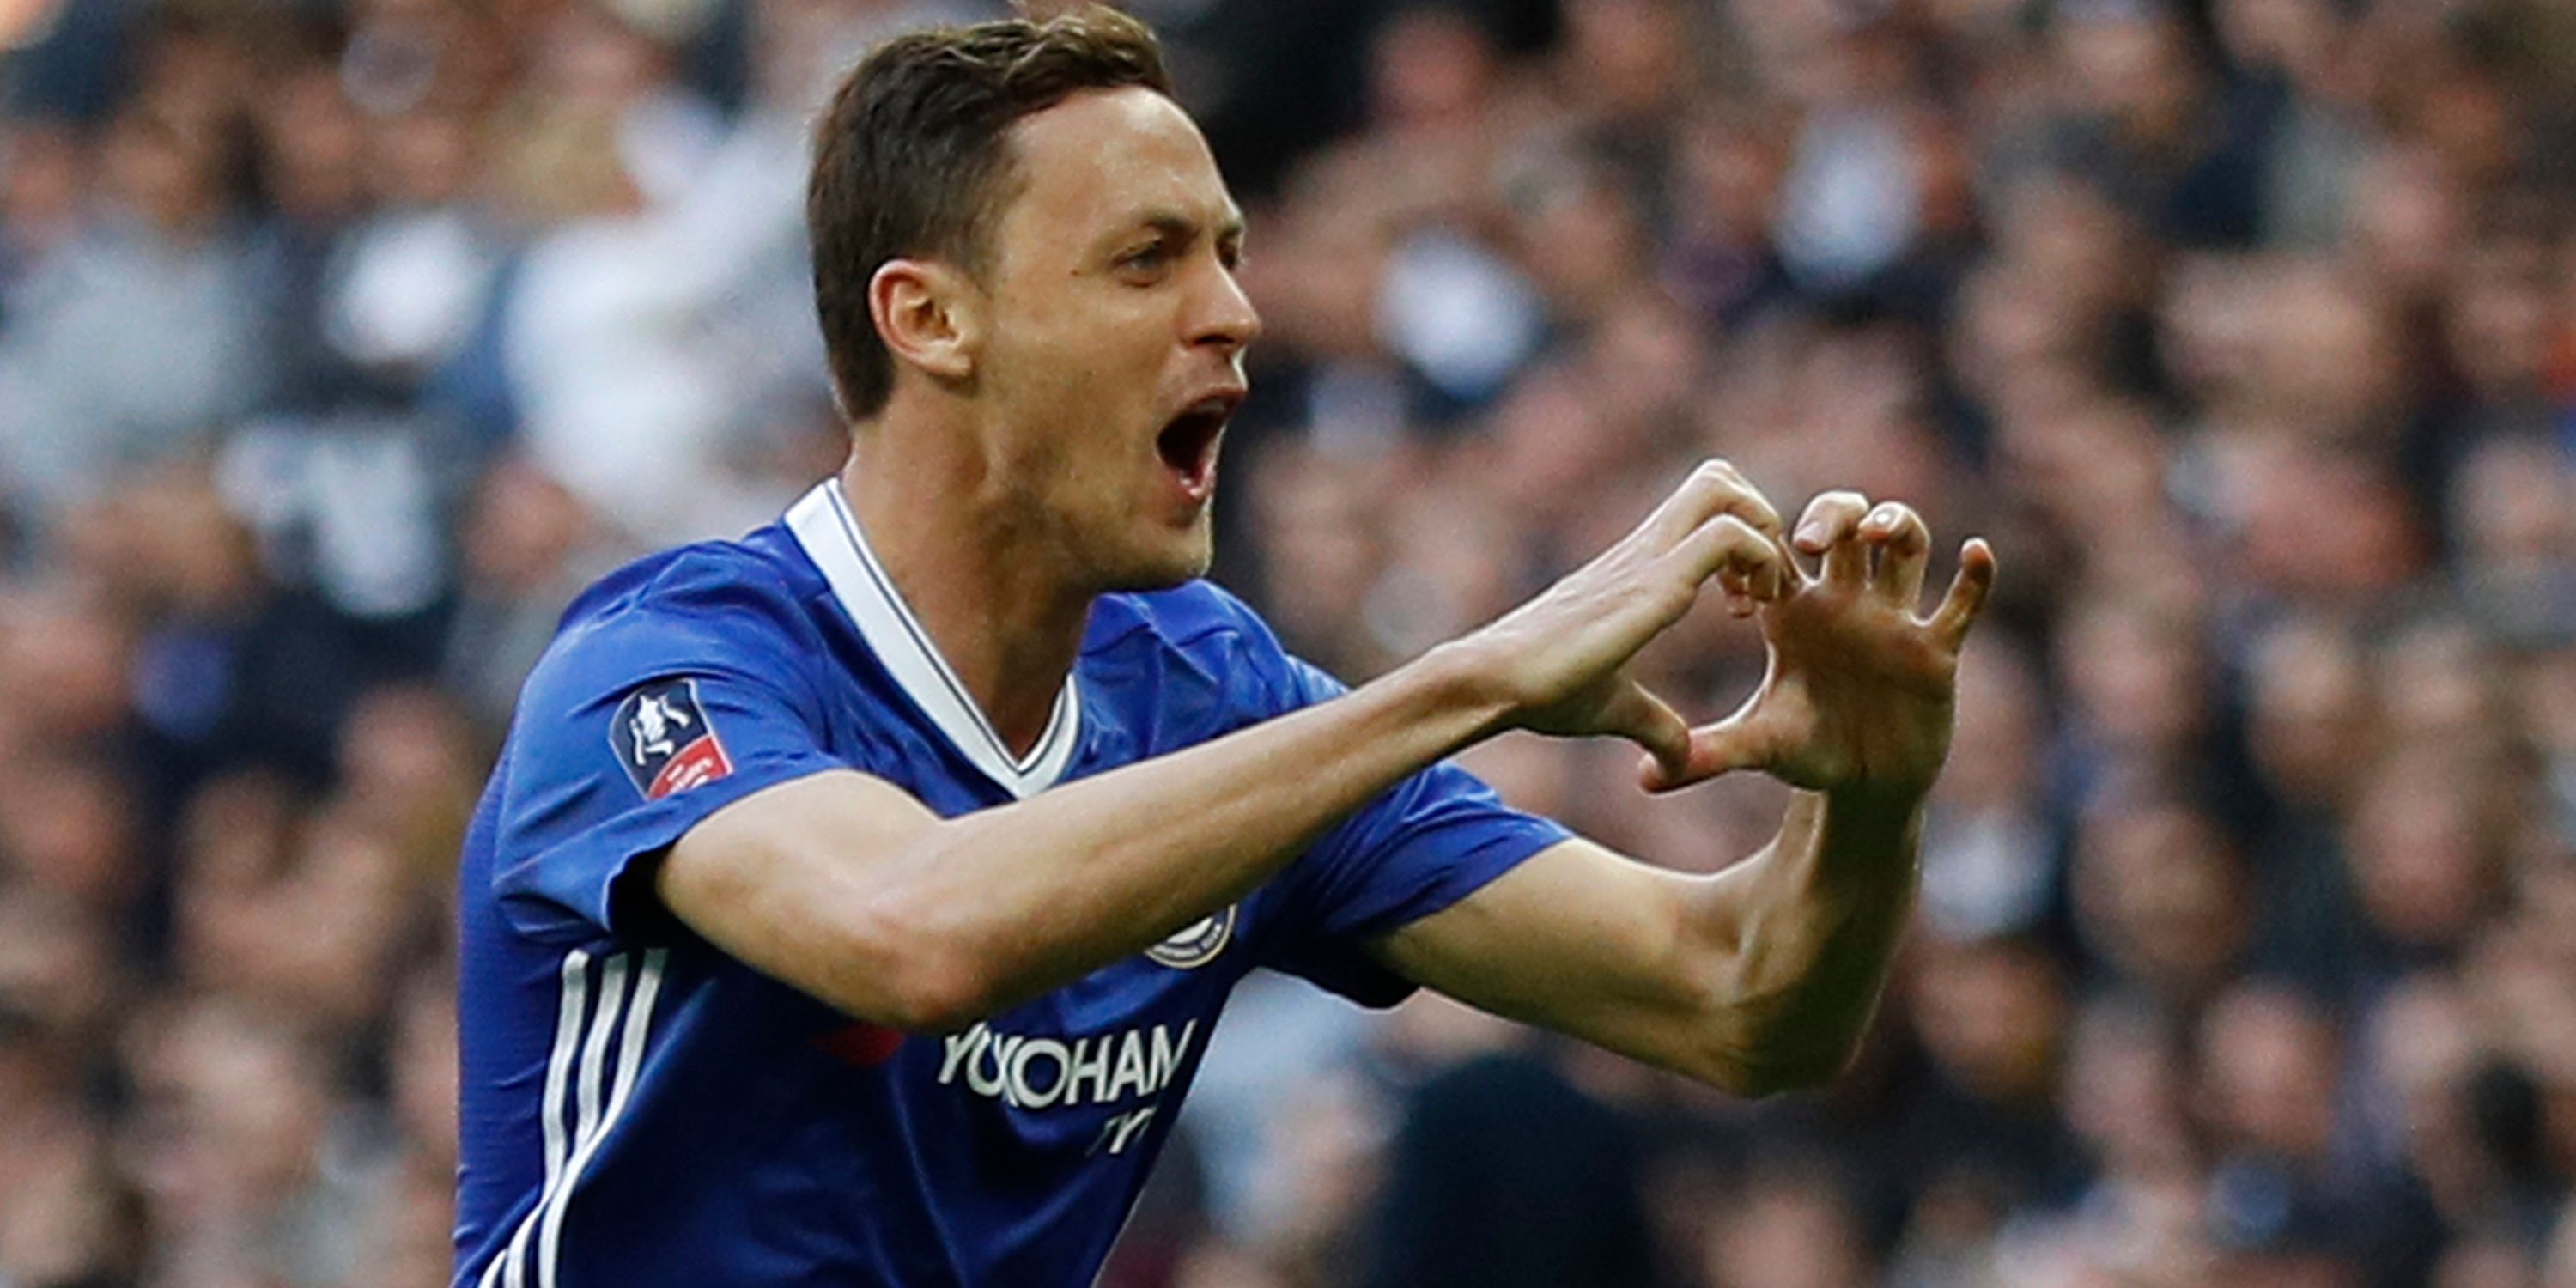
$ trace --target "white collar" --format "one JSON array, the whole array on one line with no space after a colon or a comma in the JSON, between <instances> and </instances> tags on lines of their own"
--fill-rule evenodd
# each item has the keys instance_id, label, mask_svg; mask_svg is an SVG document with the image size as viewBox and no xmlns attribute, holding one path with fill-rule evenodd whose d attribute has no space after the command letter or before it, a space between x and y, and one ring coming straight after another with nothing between
<instances>
[{"instance_id":1,"label":"white collar","mask_svg":"<svg viewBox=\"0 0 2576 1288\"><path fill-rule=\"evenodd\" d=\"M1024 799L1054 784L1070 762L1079 741L1080 707L1076 684L1070 674L1057 697L1048 726L1028 757L1014 757L933 643L878 562L835 479L817 486L785 513L785 525L822 574L866 643L907 695L961 755L1016 798Z\"/></svg>"}]
</instances>

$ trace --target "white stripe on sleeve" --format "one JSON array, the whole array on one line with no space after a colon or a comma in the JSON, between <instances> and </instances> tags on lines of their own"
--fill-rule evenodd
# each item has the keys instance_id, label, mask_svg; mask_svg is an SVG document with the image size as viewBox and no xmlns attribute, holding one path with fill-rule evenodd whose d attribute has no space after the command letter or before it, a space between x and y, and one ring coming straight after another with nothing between
<instances>
[{"instance_id":1,"label":"white stripe on sleeve","mask_svg":"<svg viewBox=\"0 0 2576 1288\"><path fill-rule=\"evenodd\" d=\"M481 1288L496 1288L496 1277L506 1273L506 1288L521 1288L525 1277L521 1261L535 1214L559 1184L566 1151L564 1124L567 1084L574 1052L579 1045L587 999L587 968L592 958L579 948L566 953L561 966L560 1000L557 1031L549 1058L539 1115L544 1139L544 1178L537 1203L488 1267L481 1281Z\"/></svg>"},{"instance_id":2,"label":"white stripe on sleeve","mask_svg":"<svg viewBox=\"0 0 2576 1288\"><path fill-rule=\"evenodd\" d=\"M539 1242L538 1274L539 1288L556 1288L561 1227L572 1195L584 1171L625 1108L648 1044L652 1010L664 972L667 949L646 951L624 1024L614 1084L595 1131L588 1128L588 1118L563 1182L545 1206ZM585 1051L584 1070L586 1089L596 1084L596 1056L606 1024L593 1028L591 1049ZM615 984L602 986L613 995L622 984L622 969Z\"/></svg>"}]
</instances>

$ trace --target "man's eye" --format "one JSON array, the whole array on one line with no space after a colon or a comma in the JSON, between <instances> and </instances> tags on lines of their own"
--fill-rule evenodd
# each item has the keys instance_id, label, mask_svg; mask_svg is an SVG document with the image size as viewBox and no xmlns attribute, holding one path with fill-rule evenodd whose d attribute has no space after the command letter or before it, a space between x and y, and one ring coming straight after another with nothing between
<instances>
[{"instance_id":1,"label":"man's eye","mask_svg":"<svg viewBox=\"0 0 2576 1288\"><path fill-rule=\"evenodd\" d=\"M1161 267L1169 258L1168 247L1161 242L1129 252L1118 260L1119 267L1143 270L1153 270Z\"/></svg>"}]
</instances>

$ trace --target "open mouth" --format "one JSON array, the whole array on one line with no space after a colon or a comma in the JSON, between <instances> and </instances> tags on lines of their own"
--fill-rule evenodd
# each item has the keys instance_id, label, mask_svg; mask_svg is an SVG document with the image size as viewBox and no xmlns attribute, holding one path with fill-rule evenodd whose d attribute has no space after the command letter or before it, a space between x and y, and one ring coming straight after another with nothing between
<instances>
[{"instance_id":1,"label":"open mouth","mask_svg":"<svg viewBox=\"0 0 2576 1288\"><path fill-rule=\"evenodd\" d=\"M1204 495L1212 486L1216 450L1223 431L1241 398L1239 394L1217 394L1197 401L1171 419L1157 437L1156 448L1163 463L1177 475L1184 488L1195 495Z\"/></svg>"}]
</instances>

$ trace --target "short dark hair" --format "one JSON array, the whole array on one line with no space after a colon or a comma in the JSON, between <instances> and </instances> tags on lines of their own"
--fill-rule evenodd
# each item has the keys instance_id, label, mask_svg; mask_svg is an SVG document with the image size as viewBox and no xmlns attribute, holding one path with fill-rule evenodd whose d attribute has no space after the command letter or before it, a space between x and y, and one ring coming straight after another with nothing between
<instances>
[{"instance_id":1,"label":"short dark hair","mask_svg":"<svg viewBox=\"0 0 2576 1288\"><path fill-rule=\"evenodd\" d=\"M834 385L845 413L857 420L880 412L893 388L894 362L874 327L867 296L870 279L885 262L907 256L939 257L980 272L991 223L1010 195L1014 170L1005 135L1014 123L1082 91L1140 87L1171 94L1158 40L1142 21L1093 5L1043 20L1013 19L909 33L875 48L842 82L816 128L815 158L807 193L807 220L818 314Z\"/></svg>"}]
</instances>

